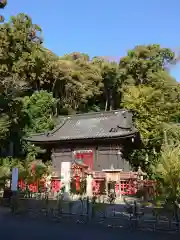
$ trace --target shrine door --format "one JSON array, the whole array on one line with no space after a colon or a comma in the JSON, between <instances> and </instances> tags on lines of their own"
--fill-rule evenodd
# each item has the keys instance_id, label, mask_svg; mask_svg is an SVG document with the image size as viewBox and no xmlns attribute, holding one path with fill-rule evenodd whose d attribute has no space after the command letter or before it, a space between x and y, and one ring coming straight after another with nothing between
<instances>
[{"instance_id":1,"label":"shrine door","mask_svg":"<svg viewBox=\"0 0 180 240\"><path fill-rule=\"evenodd\" d=\"M82 160L82 162L88 166L90 170L93 170L94 165L94 161L93 156L94 158L93 153L93 151L79 151L75 153L75 158L78 160Z\"/></svg>"}]
</instances>

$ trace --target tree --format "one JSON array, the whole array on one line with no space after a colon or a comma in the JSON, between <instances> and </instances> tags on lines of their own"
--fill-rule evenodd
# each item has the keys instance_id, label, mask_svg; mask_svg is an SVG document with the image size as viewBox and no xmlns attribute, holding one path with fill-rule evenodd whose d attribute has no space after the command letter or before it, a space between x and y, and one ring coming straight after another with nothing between
<instances>
[{"instance_id":1,"label":"tree","mask_svg":"<svg viewBox=\"0 0 180 240\"><path fill-rule=\"evenodd\" d=\"M148 86L131 86L126 88L126 90L123 95L122 104L123 107L132 110L134 114L135 124L141 135L141 138L143 142L143 146L144 150L139 151L140 155L143 153L143 157L139 155L136 150L136 155L137 159L142 159L142 165L147 167L155 161L157 160L157 155L160 151L163 143L163 137L164 139L163 133L168 127L169 131L168 133L172 136L172 132L170 130L170 126L173 122L176 117L175 116L179 113L180 105L178 101L170 97L170 94L166 95L168 89L163 91L163 87L158 89ZM134 157L136 156L133 154L134 163L137 164ZM170 92L171 87L168 91Z\"/></svg>"},{"instance_id":2,"label":"tree","mask_svg":"<svg viewBox=\"0 0 180 240\"><path fill-rule=\"evenodd\" d=\"M7 0L1 0L0 5L0 9L4 9L5 8L7 4ZM0 15L0 22L4 22L4 16Z\"/></svg>"},{"instance_id":3,"label":"tree","mask_svg":"<svg viewBox=\"0 0 180 240\"><path fill-rule=\"evenodd\" d=\"M153 73L155 73L161 70L166 70L169 65L169 64L174 63L175 58L175 54L168 48L161 48L160 45L154 44L150 45L142 45L136 46L133 50L129 50L127 56L124 57L120 59L119 67L120 69L120 75L124 85L129 84L137 85L142 84L150 84L151 82L149 77Z\"/></svg>"},{"instance_id":4,"label":"tree","mask_svg":"<svg viewBox=\"0 0 180 240\"><path fill-rule=\"evenodd\" d=\"M179 143L171 145L166 142L163 146L161 153L161 155L158 162L153 169L153 172L157 181L158 186L157 186L159 193L164 201L165 203L172 204L176 206L175 202L180 202L180 158Z\"/></svg>"},{"instance_id":5,"label":"tree","mask_svg":"<svg viewBox=\"0 0 180 240\"><path fill-rule=\"evenodd\" d=\"M98 66L95 65L88 61L84 60L84 58L78 58L72 61L68 60L64 60L60 59L59 61L55 63L58 68L58 75L53 85L53 92L55 97L59 99L60 104L59 108L61 112L63 108L71 112L73 111L77 112L83 110L90 99L95 96L100 94L100 89L102 82L101 72Z\"/></svg>"},{"instance_id":6,"label":"tree","mask_svg":"<svg viewBox=\"0 0 180 240\"><path fill-rule=\"evenodd\" d=\"M21 140L24 130L25 123L28 119L23 110L23 104L22 97L28 94L29 95L34 90L40 90L45 83L46 76L44 73L48 72L48 68L50 59L54 59L41 45L40 36L41 38L41 31L40 27L33 23L30 17L24 14L20 14L15 17L12 17L9 22L0 25L0 74L1 78L0 85L0 126L2 134L0 139L1 143L1 155L3 154L7 155L18 154L21 148ZM9 145L13 145L13 147L14 151L9 151Z\"/></svg>"},{"instance_id":7,"label":"tree","mask_svg":"<svg viewBox=\"0 0 180 240\"><path fill-rule=\"evenodd\" d=\"M41 42L37 39L41 39L41 30L39 26L33 23L30 17L24 14L20 14L15 17L11 17L10 21L1 25L0 26L0 75L3 77L12 77L16 76L17 79L28 86L28 88L39 89L40 82L43 75L43 70L45 67L45 60L46 60L44 56L45 52L41 46Z\"/></svg>"},{"instance_id":8,"label":"tree","mask_svg":"<svg viewBox=\"0 0 180 240\"><path fill-rule=\"evenodd\" d=\"M70 60L71 61L79 59L86 61L89 61L90 59L88 55L88 54L76 52L74 52L70 54L66 54L62 57L59 58L62 60Z\"/></svg>"},{"instance_id":9,"label":"tree","mask_svg":"<svg viewBox=\"0 0 180 240\"><path fill-rule=\"evenodd\" d=\"M122 98L121 107L133 110L136 125L141 135L143 143L143 149L134 151L131 156L136 166L139 159L143 167L146 167L147 172L149 169L148 165L159 160L158 159L163 141L164 126L170 125L174 123L178 122L180 109L179 98L180 97L179 84L172 78L167 70L167 66L173 62L175 58L174 54L169 48L162 48L158 45L149 45L145 46L138 46L134 49L128 52L127 56L121 59L119 65L119 72L122 82Z\"/></svg>"},{"instance_id":10,"label":"tree","mask_svg":"<svg viewBox=\"0 0 180 240\"><path fill-rule=\"evenodd\" d=\"M17 76L12 76L7 77L1 77L0 86L0 125L1 133L0 144L1 142L0 154L10 154L10 155L18 153L20 150L20 143L23 132L25 117L24 113L22 111L22 102L20 97L24 90L24 86L21 86L21 81L20 81L15 77ZM6 150L10 147L15 150L14 151L10 150L12 151Z\"/></svg>"},{"instance_id":11,"label":"tree","mask_svg":"<svg viewBox=\"0 0 180 240\"><path fill-rule=\"evenodd\" d=\"M121 92L122 82L119 73L119 67L117 63L115 62L109 62L104 60L104 59L96 57L96 58L93 59L93 64L94 64L100 67L101 73L102 78L101 93L99 100L99 104L101 107L102 109L102 103L104 104L103 109L103 110L107 111L108 110L116 109L120 107L121 96Z\"/></svg>"},{"instance_id":12,"label":"tree","mask_svg":"<svg viewBox=\"0 0 180 240\"><path fill-rule=\"evenodd\" d=\"M134 114L136 126L140 132L143 143L143 149L133 152L130 157L138 166L140 161L143 166L149 167L149 165L157 162L161 153L161 149L163 141L164 131L166 131L168 136L172 141L176 142L179 137L179 133L177 125L180 121L180 85L170 75L168 71L169 66L176 61L174 52L167 48L162 48L158 44L136 46L133 50L128 51L127 56L121 58L119 64L97 57L91 60L87 54L75 52L59 57L44 47L42 43L42 32L40 27L34 23L30 17L24 14L19 14L0 26L0 129L1 133L0 140L1 148L9 149L9 143L13 143L15 149L20 150L22 146L22 138L23 134L37 133L51 130L54 126L54 116L71 113L117 109L122 107L132 110Z\"/></svg>"},{"instance_id":13,"label":"tree","mask_svg":"<svg viewBox=\"0 0 180 240\"><path fill-rule=\"evenodd\" d=\"M54 126L53 116L55 111L56 104L57 100L53 98L52 93L49 93L45 91L40 91L38 92L34 92L31 97L26 96L23 100L23 111L25 112L28 117L29 122L26 122L25 130L26 134L35 133L46 132L44 131L52 130Z\"/></svg>"}]
</instances>

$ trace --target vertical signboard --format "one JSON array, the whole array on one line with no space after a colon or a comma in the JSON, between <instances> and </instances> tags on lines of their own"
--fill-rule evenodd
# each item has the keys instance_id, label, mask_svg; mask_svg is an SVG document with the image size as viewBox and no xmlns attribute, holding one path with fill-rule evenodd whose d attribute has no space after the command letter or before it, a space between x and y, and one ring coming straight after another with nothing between
<instances>
[{"instance_id":1,"label":"vertical signboard","mask_svg":"<svg viewBox=\"0 0 180 240\"><path fill-rule=\"evenodd\" d=\"M71 163L69 162L61 162L61 172L62 186L64 183L65 188L65 192L68 193L69 193L70 189L70 179L71 175L70 177L71 172L70 174L71 167ZM68 196L64 196L64 200L66 198L68 198Z\"/></svg>"},{"instance_id":2,"label":"vertical signboard","mask_svg":"<svg viewBox=\"0 0 180 240\"><path fill-rule=\"evenodd\" d=\"M61 165L61 177L64 182L65 180L65 182L70 180L70 173L71 163L69 162L62 162Z\"/></svg>"},{"instance_id":3,"label":"vertical signboard","mask_svg":"<svg viewBox=\"0 0 180 240\"><path fill-rule=\"evenodd\" d=\"M13 168L12 170L12 174L11 189L13 191L17 191L18 183L18 168Z\"/></svg>"}]
</instances>

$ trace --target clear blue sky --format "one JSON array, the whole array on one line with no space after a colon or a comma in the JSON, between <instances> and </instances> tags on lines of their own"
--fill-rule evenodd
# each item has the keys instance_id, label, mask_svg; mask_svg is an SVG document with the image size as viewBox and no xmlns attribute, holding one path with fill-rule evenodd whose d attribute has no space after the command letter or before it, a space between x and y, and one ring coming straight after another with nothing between
<instances>
[{"instance_id":1,"label":"clear blue sky","mask_svg":"<svg viewBox=\"0 0 180 240\"><path fill-rule=\"evenodd\" d=\"M177 50L180 46L180 0L95 0L64 0L8 0L8 5L2 12L7 20L11 15L15 15L22 12L26 13L32 17L34 23L39 24L42 28L45 41L45 46L59 55L76 51L87 53L91 56L113 56L118 58L125 55L127 50L138 44L147 44L155 43L160 44L164 47L169 47ZM180 81L180 67L177 67L172 70L172 74Z\"/></svg>"}]
</instances>

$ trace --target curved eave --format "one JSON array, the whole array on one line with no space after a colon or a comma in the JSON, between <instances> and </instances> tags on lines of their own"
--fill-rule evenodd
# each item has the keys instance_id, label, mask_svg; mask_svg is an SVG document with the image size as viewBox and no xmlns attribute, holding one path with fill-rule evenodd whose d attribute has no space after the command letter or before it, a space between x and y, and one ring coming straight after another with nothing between
<instances>
[{"instance_id":1,"label":"curved eave","mask_svg":"<svg viewBox=\"0 0 180 240\"><path fill-rule=\"evenodd\" d=\"M135 137L138 133L138 131L133 131L133 132L126 134L122 135L110 136L104 136L92 137L74 138L55 139L53 139L51 137L44 135L42 136L38 135L27 138L24 138L24 140L35 144L51 144L65 142L85 141L90 141L105 140L110 139L114 140L128 138ZM38 137L38 139L35 138Z\"/></svg>"}]
</instances>

